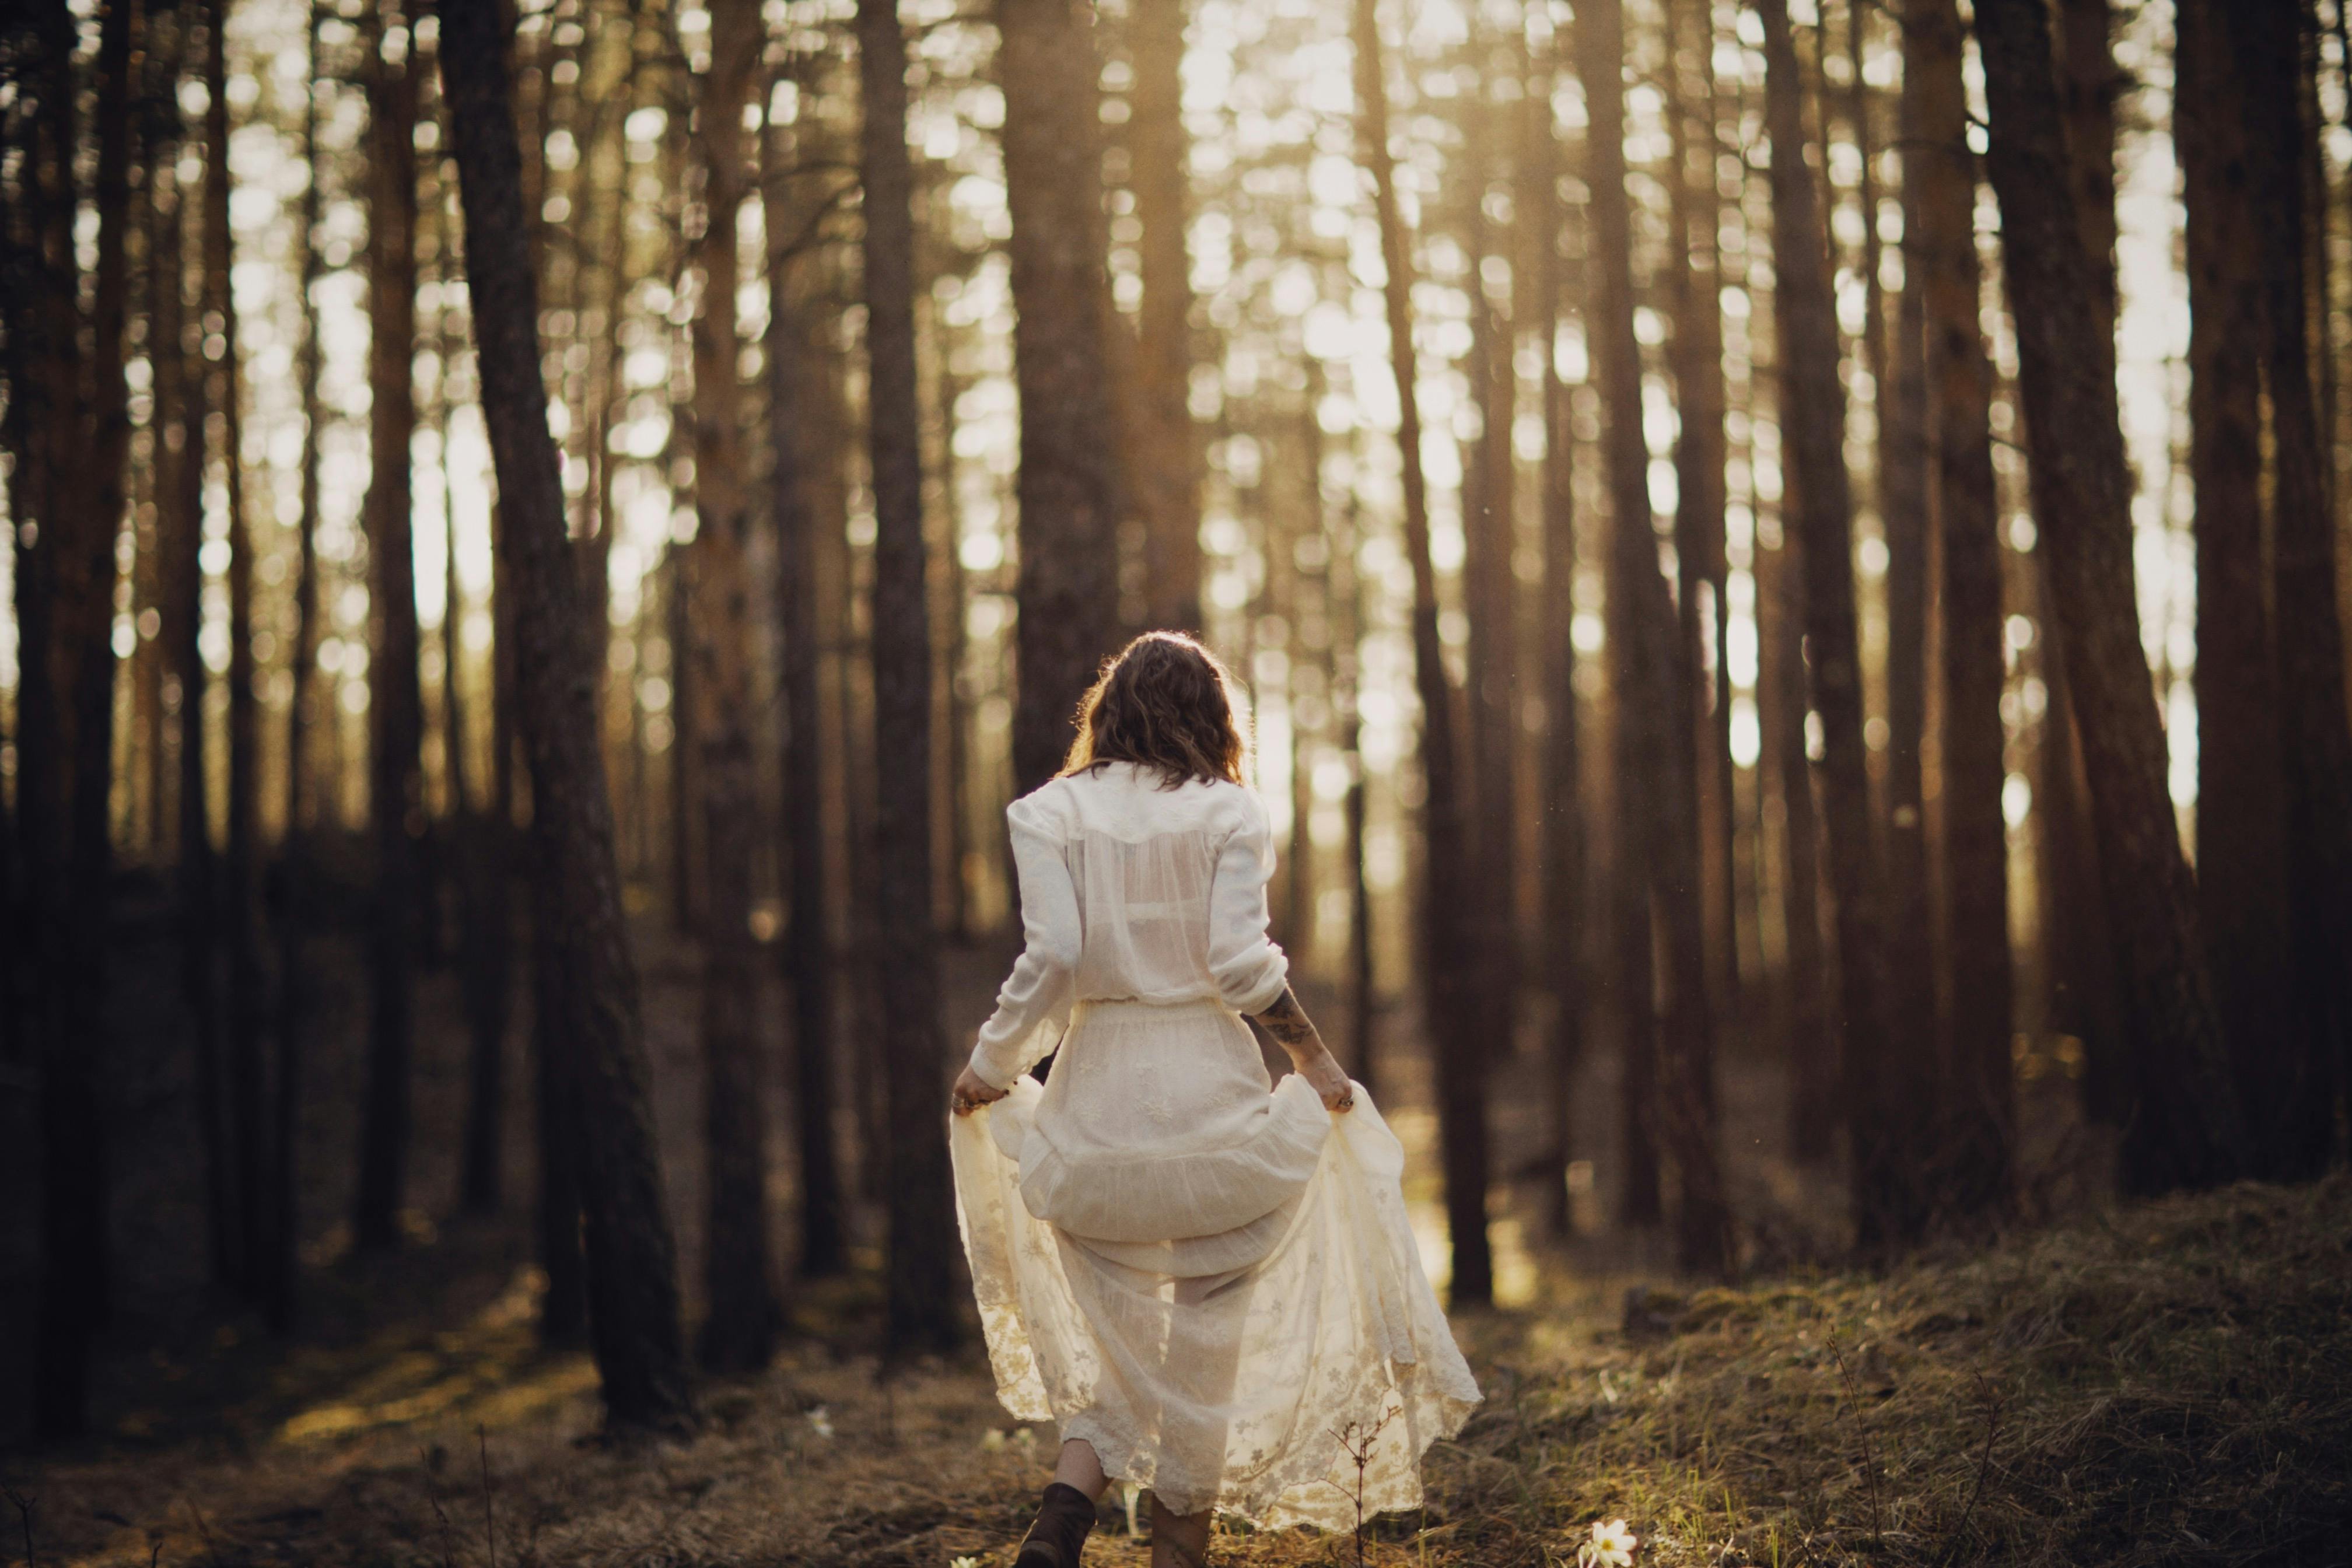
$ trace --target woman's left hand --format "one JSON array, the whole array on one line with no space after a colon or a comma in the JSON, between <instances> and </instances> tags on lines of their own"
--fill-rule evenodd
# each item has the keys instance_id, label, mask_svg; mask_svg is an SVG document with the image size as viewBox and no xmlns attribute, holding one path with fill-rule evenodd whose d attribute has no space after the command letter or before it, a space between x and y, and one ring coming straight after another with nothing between
<instances>
[{"instance_id":1,"label":"woman's left hand","mask_svg":"<svg viewBox=\"0 0 2352 1568\"><path fill-rule=\"evenodd\" d=\"M1300 1065L1298 1069L1321 1100L1327 1110L1336 1112L1346 1112L1354 1105L1354 1085L1328 1050L1325 1049L1313 1058Z\"/></svg>"},{"instance_id":2,"label":"woman's left hand","mask_svg":"<svg viewBox=\"0 0 2352 1568\"><path fill-rule=\"evenodd\" d=\"M1008 1091L990 1085L968 1066L961 1073L951 1091L951 1109L957 1116L966 1115L978 1107L1003 1098Z\"/></svg>"}]
</instances>

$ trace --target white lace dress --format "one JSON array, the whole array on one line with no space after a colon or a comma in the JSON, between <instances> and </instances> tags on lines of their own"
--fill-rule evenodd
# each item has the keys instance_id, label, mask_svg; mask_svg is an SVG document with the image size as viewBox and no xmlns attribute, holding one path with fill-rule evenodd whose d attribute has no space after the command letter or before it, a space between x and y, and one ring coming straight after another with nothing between
<instances>
[{"instance_id":1,"label":"white lace dress","mask_svg":"<svg viewBox=\"0 0 2352 1568\"><path fill-rule=\"evenodd\" d=\"M1282 994L1287 963L1266 932L1272 835L1257 796L1230 783L1160 788L1157 773L1117 763L1047 784L1008 809L1027 942L971 1059L977 1074L1009 1095L950 1124L961 1225L1002 1403L1019 1420L1056 1420L1063 1438L1088 1440L1110 1476L1150 1489L1179 1513L1213 1506L1259 1523L1350 1527L1359 1503L1358 1449L1364 1514L1420 1505L1420 1456L1459 1428L1480 1395L1421 1266L1400 1192L1402 1150L1360 1085L1352 1111L1333 1115L1297 1074L1273 1085L1242 1014L1261 1011ZM1058 1045L1048 1082L1023 1075Z\"/></svg>"}]
</instances>

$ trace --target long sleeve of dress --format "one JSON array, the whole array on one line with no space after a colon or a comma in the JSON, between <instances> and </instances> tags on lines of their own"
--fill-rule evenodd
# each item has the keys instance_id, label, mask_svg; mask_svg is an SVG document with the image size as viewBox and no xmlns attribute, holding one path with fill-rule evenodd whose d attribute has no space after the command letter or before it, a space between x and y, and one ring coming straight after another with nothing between
<instances>
[{"instance_id":1,"label":"long sleeve of dress","mask_svg":"<svg viewBox=\"0 0 2352 1568\"><path fill-rule=\"evenodd\" d=\"M1214 867L1210 897L1209 968L1224 1002L1244 1015L1255 1015L1276 1001L1287 981L1287 958L1270 937L1266 889L1275 863L1270 824L1262 804L1253 793L1243 792L1244 817L1221 847Z\"/></svg>"},{"instance_id":2,"label":"long sleeve of dress","mask_svg":"<svg viewBox=\"0 0 2352 1568\"><path fill-rule=\"evenodd\" d=\"M1025 946L998 994L996 1010L981 1030L971 1060L971 1070L993 1088L1007 1089L1052 1049L1068 1018L1075 997L1075 980L1083 942L1081 916L1064 847L1043 810L1026 797L1008 806L1007 820L1019 883Z\"/></svg>"}]
</instances>

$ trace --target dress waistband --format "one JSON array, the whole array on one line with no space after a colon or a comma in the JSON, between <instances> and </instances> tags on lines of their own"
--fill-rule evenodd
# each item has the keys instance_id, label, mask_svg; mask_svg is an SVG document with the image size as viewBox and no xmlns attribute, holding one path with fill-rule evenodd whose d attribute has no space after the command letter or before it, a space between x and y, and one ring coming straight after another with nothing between
<instances>
[{"instance_id":1,"label":"dress waistband","mask_svg":"<svg viewBox=\"0 0 2352 1568\"><path fill-rule=\"evenodd\" d=\"M1138 1017L1167 1018L1192 1013L1216 1015L1232 1015L1232 1010L1221 997L1212 996L1179 1002L1161 1003L1132 998L1082 999L1074 1005L1072 1026L1090 1018Z\"/></svg>"}]
</instances>

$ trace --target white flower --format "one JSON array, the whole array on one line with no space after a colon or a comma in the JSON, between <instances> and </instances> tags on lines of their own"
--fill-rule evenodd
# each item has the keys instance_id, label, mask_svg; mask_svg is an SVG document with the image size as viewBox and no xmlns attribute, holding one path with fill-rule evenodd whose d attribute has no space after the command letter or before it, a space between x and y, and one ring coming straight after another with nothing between
<instances>
[{"instance_id":1,"label":"white flower","mask_svg":"<svg viewBox=\"0 0 2352 1568\"><path fill-rule=\"evenodd\" d=\"M979 1568L978 1558L967 1555L952 1558L948 1568Z\"/></svg>"},{"instance_id":2,"label":"white flower","mask_svg":"<svg viewBox=\"0 0 2352 1568\"><path fill-rule=\"evenodd\" d=\"M1593 1523L1590 1539L1579 1546L1578 1555L1579 1568L1630 1568L1638 1538L1631 1532L1623 1518Z\"/></svg>"},{"instance_id":3,"label":"white flower","mask_svg":"<svg viewBox=\"0 0 2352 1568\"><path fill-rule=\"evenodd\" d=\"M1036 1444L1036 1435L1033 1429L1024 1426L1014 1429L1010 1441L1024 1455L1034 1455Z\"/></svg>"},{"instance_id":4,"label":"white flower","mask_svg":"<svg viewBox=\"0 0 2352 1568\"><path fill-rule=\"evenodd\" d=\"M1006 1437L1003 1431L992 1428L982 1435L979 1444L982 1450L988 1452L1001 1452L1006 1446Z\"/></svg>"},{"instance_id":5,"label":"white flower","mask_svg":"<svg viewBox=\"0 0 2352 1568\"><path fill-rule=\"evenodd\" d=\"M806 1415L809 1426L819 1438L830 1440L835 1436L835 1429L827 1407L818 1406L807 1411Z\"/></svg>"}]
</instances>

